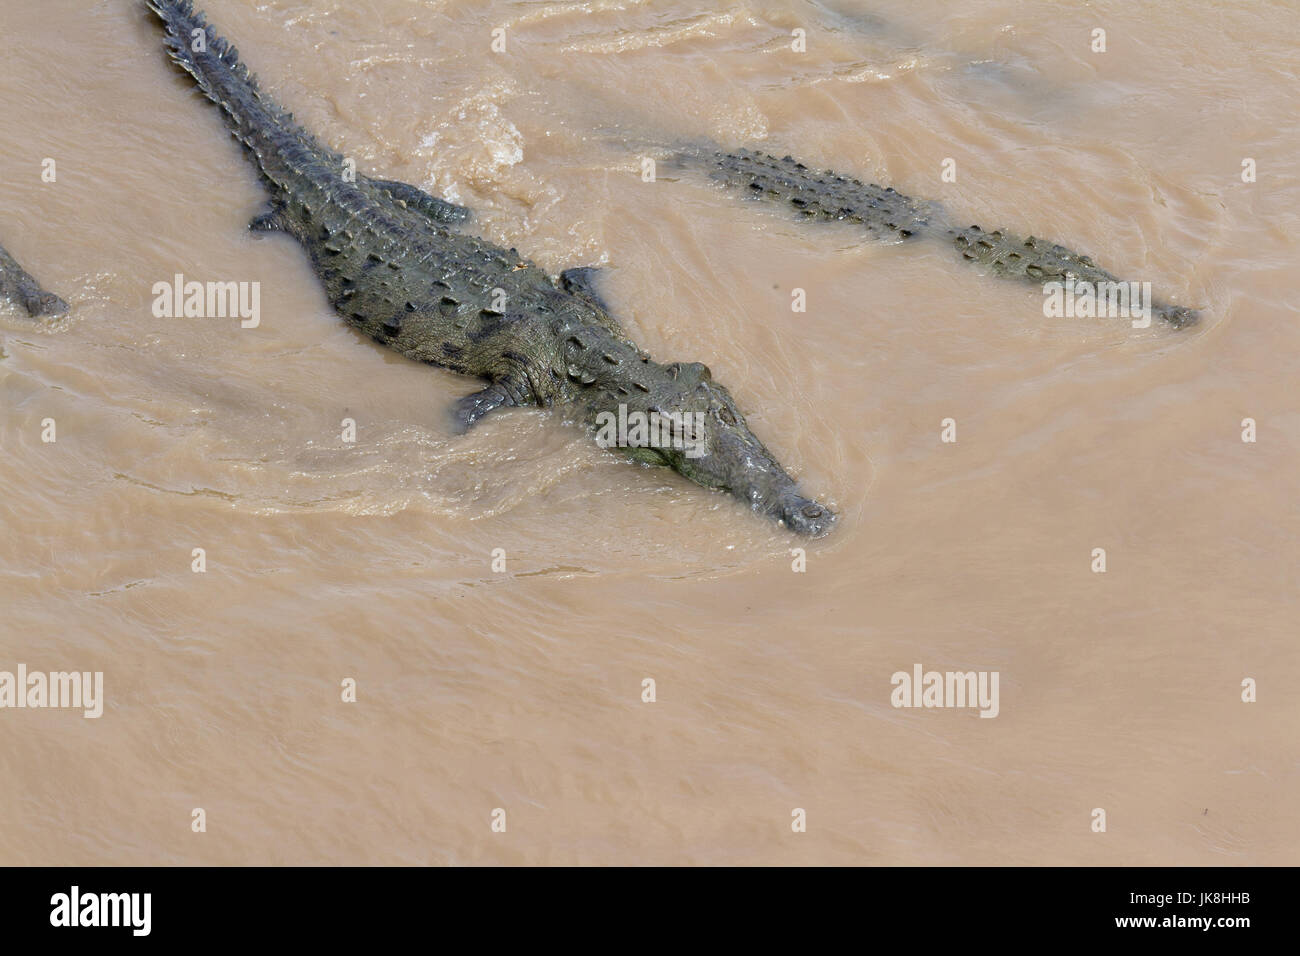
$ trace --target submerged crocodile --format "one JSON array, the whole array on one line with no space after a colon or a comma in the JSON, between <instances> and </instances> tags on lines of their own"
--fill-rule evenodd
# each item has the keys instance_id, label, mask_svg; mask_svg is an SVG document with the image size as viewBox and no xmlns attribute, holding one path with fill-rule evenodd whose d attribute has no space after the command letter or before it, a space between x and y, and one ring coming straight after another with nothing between
<instances>
[{"instance_id":1,"label":"submerged crocodile","mask_svg":"<svg viewBox=\"0 0 1300 956\"><path fill-rule=\"evenodd\" d=\"M21 303L32 317L55 316L68 312L68 306L60 297L43 289L37 280L28 273L4 248L0 245L0 294Z\"/></svg>"},{"instance_id":2,"label":"submerged crocodile","mask_svg":"<svg viewBox=\"0 0 1300 956\"><path fill-rule=\"evenodd\" d=\"M680 166L704 168L714 179L750 198L786 204L800 219L843 221L863 226L871 238L898 241L932 238L952 246L964 259L996 275L1042 285L1053 282L1088 283L1094 290L1101 284L1119 284L1119 280L1084 255L1034 237L1021 237L1001 230L985 231L978 226L956 226L937 203L910 198L891 188L867 183L828 170L818 173L788 155L782 158L748 150L734 151L696 149L678 151L672 159ZM1197 311L1157 300L1148 303L1152 315L1182 329L1198 321Z\"/></svg>"},{"instance_id":3,"label":"submerged crocodile","mask_svg":"<svg viewBox=\"0 0 1300 956\"><path fill-rule=\"evenodd\" d=\"M512 249L501 248L463 231L469 211L403 183L347 174L343 156L321 144L263 92L236 52L186 0L145 0L165 23L169 54L223 110L231 132L247 147L272 195L269 211L254 220L249 228L286 232L304 246L334 308L356 329L411 358L489 380L487 386L459 401L453 412L460 430L503 406L570 406L588 426L599 430L614 414L692 424L690 438L620 449L638 461L670 467L700 485L726 491L798 533L816 536L830 531L836 515L799 492L796 483L751 431L730 394L702 363L656 363L630 340L593 287L591 270L569 269L556 280Z\"/></svg>"}]
</instances>

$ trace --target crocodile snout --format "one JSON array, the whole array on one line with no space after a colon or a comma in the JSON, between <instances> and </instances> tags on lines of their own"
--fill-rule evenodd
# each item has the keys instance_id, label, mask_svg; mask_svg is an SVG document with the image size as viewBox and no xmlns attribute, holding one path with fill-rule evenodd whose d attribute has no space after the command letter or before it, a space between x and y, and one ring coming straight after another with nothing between
<instances>
[{"instance_id":1,"label":"crocodile snout","mask_svg":"<svg viewBox=\"0 0 1300 956\"><path fill-rule=\"evenodd\" d=\"M783 496L773 513L787 528L799 534L811 537L820 537L830 532L838 516L828 508L812 500L795 494Z\"/></svg>"}]
</instances>

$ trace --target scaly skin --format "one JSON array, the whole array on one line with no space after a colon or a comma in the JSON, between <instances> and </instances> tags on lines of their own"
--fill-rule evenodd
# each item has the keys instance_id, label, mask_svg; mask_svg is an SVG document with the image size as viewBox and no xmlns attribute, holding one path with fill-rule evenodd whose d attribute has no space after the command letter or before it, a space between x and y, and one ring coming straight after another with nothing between
<instances>
[{"instance_id":1,"label":"scaly skin","mask_svg":"<svg viewBox=\"0 0 1300 956\"><path fill-rule=\"evenodd\" d=\"M960 227L949 221L938 204L906 197L893 189L863 182L830 171L816 172L787 155L781 159L756 151L686 150L676 155L679 164L706 169L714 180L741 191L748 198L778 202L791 207L801 219L843 221L862 225L872 238L898 241L932 238L953 246L964 261L972 262L1001 277L1041 284L1073 278L1078 282L1115 282L1117 278L1094 264L1091 258L1033 237L1023 238L1001 231L985 232L978 226ZM1176 328L1185 328L1199 320L1194 310L1157 301L1152 303L1152 314Z\"/></svg>"},{"instance_id":2,"label":"scaly skin","mask_svg":"<svg viewBox=\"0 0 1300 956\"><path fill-rule=\"evenodd\" d=\"M43 289L37 281L19 265L20 264L0 245L0 294L15 300L22 304L32 317L58 316L68 312L68 307L64 301L56 295Z\"/></svg>"},{"instance_id":3,"label":"scaly skin","mask_svg":"<svg viewBox=\"0 0 1300 956\"><path fill-rule=\"evenodd\" d=\"M670 448L627 450L637 460L666 465L703 486L725 490L797 532L816 536L830 531L836 515L798 492L795 482L752 433L728 392L700 364L657 364L628 339L592 287L589 270L567 270L558 282L523 257L459 230L469 212L404 183L345 176L344 157L320 144L262 92L234 49L213 30L187 0L145 0L166 25L169 54L224 111L231 131L250 151L272 195L270 211L254 220L251 229L285 231L304 246L333 306L356 329L411 358L489 380L487 387L457 403L454 420L462 430L502 406L572 406L593 430L601 413L617 414L620 403L630 412L702 413L706 416L701 456ZM197 30L205 36L205 50L193 50Z\"/></svg>"}]
</instances>

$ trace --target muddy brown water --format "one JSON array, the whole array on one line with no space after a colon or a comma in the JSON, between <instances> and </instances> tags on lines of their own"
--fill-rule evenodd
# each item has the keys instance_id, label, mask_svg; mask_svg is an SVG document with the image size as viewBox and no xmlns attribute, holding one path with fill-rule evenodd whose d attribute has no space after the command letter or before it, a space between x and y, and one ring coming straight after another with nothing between
<instances>
[{"instance_id":1,"label":"muddy brown water","mask_svg":"<svg viewBox=\"0 0 1300 956\"><path fill-rule=\"evenodd\" d=\"M843 514L832 537L801 543L725 498L603 452L551 412L512 411L456 438L444 412L473 382L398 358L342 326L292 241L247 233L264 194L215 112L163 58L160 31L135 1L0 2L0 241L73 310L46 326L5 305L0 366L0 670L103 671L104 711L0 709L0 863L285 863L1294 863L1297 858L1297 343L1300 188L1294 115L1299 14L1292 3L835 1L471 2L467 0L208 0L202 5L278 99L367 173L405 180L475 208L476 230L549 268L603 265L606 295L638 341L658 358L706 361L803 486ZM802 225L681 173L642 182L640 156L673 139L757 146L934 198L973 222L1049 237L1205 313L1193 331L1134 330L1125 319L1046 319L1037 290L979 276L936 245L865 245L852 230ZM892 674L924 670L998 672L999 713L891 706ZM154 317L153 283L186 279L261 283L260 320Z\"/></svg>"}]
</instances>

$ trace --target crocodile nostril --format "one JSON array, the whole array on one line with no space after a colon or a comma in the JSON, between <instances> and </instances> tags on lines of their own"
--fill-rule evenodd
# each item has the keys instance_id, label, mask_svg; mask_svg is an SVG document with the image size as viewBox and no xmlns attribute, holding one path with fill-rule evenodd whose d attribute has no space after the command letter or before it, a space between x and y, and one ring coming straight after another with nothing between
<instances>
[{"instance_id":1,"label":"crocodile nostril","mask_svg":"<svg viewBox=\"0 0 1300 956\"><path fill-rule=\"evenodd\" d=\"M824 513L824 509L818 505L814 504L809 504L804 506L801 512L804 517L811 518L821 517Z\"/></svg>"}]
</instances>

